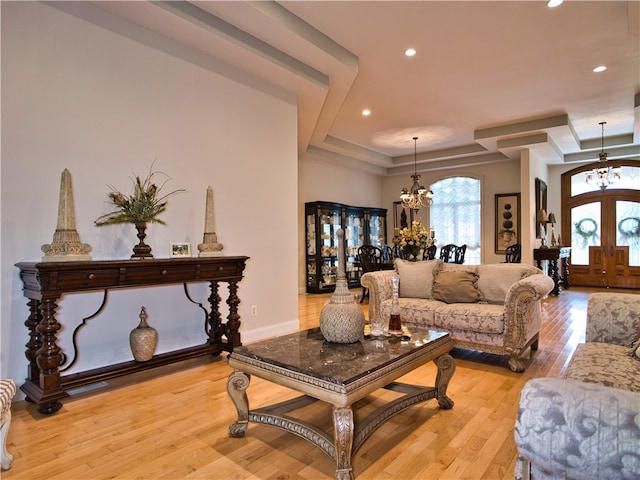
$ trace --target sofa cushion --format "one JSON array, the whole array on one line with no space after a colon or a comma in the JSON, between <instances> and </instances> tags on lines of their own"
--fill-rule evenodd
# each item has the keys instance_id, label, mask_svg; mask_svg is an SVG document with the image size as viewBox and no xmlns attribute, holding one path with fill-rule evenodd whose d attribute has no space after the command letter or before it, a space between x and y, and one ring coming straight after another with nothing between
<instances>
[{"instance_id":1,"label":"sofa cushion","mask_svg":"<svg viewBox=\"0 0 640 480\"><path fill-rule=\"evenodd\" d=\"M455 303L476 303L480 301L480 295L477 288L478 274L468 271L446 271L442 270L435 276L432 293L432 297L436 300L439 300L448 304Z\"/></svg>"},{"instance_id":2,"label":"sofa cushion","mask_svg":"<svg viewBox=\"0 0 640 480\"><path fill-rule=\"evenodd\" d=\"M480 304L463 304L459 303L453 304L446 304L442 303L436 307L433 320L435 326L447 330L458 330L488 333L504 333L504 308L502 305Z\"/></svg>"},{"instance_id":3,"label":"sofa cushion","mask_svg":"<svg viewBox=\"0 0 640 480\"><path fill-rule=\"evenodd\" d=\"M511 286L519 280L539 271L534 267L526 265L509 263L503 264L484 264L477 267L478 277L478 289L483 301L494 304L504 304L507 293Z\"/></svg>"},{"instance_id":4,"label":"sofa cushion","mask_svg":"<svg viewBox=\"0 0 640 480\"><path fill-rule=\"evenodd\" d=\"M400 259L396 259L394 263L399 276L399 296L409 298L431 298L434 275L442 264L442 261L438 259L423 261L413 262Z\"/></svg>"},{"instance_id":5,"label":"sofa cushion","mask_svg":"<svg viewBox=\"0 0 640 480\"><path fill-rule=\"evenodd\" d=\"M593 383L636 392L640 392L640 363L627 354L629 348L625 346L598 342L587 342L577 346L564 377L589 383Z\"/></svg>"},{"instance_id":6,"label":"sofa cushion","mask_svg":"<svg viewBox=\"0 0 640 480\"><path fill-rule=\"evenodd\" d=\"M399 298L400 313L402 322L428 327L434 325L434 316L436 308L443 303L432 299L410 298ZM388 299L380 303L380 317L388 320L391 312L392 300Z\"/></svg>"}]
</instances>

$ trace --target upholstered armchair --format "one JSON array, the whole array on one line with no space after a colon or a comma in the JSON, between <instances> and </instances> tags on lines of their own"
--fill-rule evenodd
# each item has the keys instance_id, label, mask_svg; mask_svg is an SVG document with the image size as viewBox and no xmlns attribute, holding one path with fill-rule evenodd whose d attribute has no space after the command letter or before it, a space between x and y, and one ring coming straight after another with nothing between
<instances>
[{"instance_id":1,"label":"upholstered armchair","mask_svg":"<svg viewBox=\"0 0 640 480\"><path fill-rule=\"evenodd\" d=\"M11 401L16 392L16 386L12 379L2 379L0 382L0 463L3 471L11 468L13 460L13 456L8 451L6 447L6 440L11 421Z\"/></svg>"},{"instance_id":2,"label":"upholstered armchair","mask_svg":"<svg viewBox=\"0 0 640 480\"><path fill-rule=\"evenodd\" d=\"M515 473L515 479L547 480L552 479L640 479L640 351L637 344L640 336L640 295L603 292L590 294L588 301L586 335L586 343L580 344L573 355L564 378L542 378L530 380L522 390L515 430L515 440L520 454Z\"/></svg>"}]
</instances>

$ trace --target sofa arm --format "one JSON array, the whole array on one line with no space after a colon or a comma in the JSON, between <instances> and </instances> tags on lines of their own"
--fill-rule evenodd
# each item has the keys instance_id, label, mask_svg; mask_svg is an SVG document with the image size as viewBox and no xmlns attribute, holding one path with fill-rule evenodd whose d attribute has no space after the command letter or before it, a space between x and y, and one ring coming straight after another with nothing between
<instances>
[{"instance_id":1,"label":"sofa arm","mask_svg":"<svg viewBox=\"0 0 640 480\"><path fill-rule=\"evenodd\" d=\"M516 470L516 477L528 478L529 470L540 472L543 478L569 478L636 479L640 477L640 393L567 379L539 378L528 381L522 389L515 429L515 439L521 463Z\"/></svg>"},{"instance_id":2,"label":"sofa arm","mask_svg":"<svg viewBox=\"0 0 640 480\"><path fill-rule=\"evenodd\" d=\"M505 319L505 335L504 340L506 348L514 353L520 354L522 349L540 330L542 316L540 302L554 287L554 282L549 276L542 274L536 274L525 277L513 284L507 292L504 305Z\"/></svg>"},{"instance_id":3,"label":"sofa arm","mask_svg":"<svg viewBox=\"0 0 640 480\"><path fill-rule=\"evenodd\" d=\"M586 342L601 342L629 346L640 336L640 295L627 293L598 292L590 294L588 298L587 311Z\"/></svg>"},{"instance_id":4,"label":"sofa arm","mask_svg":"<svg viewBox=\"0 0 640 480\"><path fill-rule=\"evenodd\" d=\"M376 318L378 318L380 310L380 304L385 300L392 298L393 294L393 289L392 278L395 273L395 270L381 270L383 271L369 272L365 273L360 279L361 285L369 290L369 320Z\"/></svg>"}]
</instances>

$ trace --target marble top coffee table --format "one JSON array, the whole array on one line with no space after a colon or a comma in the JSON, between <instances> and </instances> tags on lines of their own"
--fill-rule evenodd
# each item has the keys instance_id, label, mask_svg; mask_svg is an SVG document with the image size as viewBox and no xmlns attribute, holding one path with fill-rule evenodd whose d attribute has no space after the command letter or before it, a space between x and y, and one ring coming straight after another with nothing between
<instances>
[{"instance_id":1,"label":"marble top coffee table","mask_svg":"<svg viewBox=\"0 0 640 480\"><path fill-rule=\"evenodd\" d=\"M413 405L429 399L437 399L440 408L451 409L454 403L445 393L455 370L454 360L448 354L454 343L449 334L414 328L403 337L366 338L353 344L334 344L326 342L318 327L296 333L270 339L234 349L229 358L229 363L234 369L227 382L227 390L238 412L238 418L229 428L229 437L243 437L249 422L273 426L294 433L315 445L336 462L335 479L354 479L351 464L352 456L369 436L387 419ZM252 375L301 392L304 396L255 410L250 410L246 392ZM333 405L333 436L315 426L285 414L317 400ZM403 394L356 423L351 405L381 387ZM428 387L402 384L393 381L431 360L435 362L438 368L434 387Z\"/></svg>"}]
</instances>

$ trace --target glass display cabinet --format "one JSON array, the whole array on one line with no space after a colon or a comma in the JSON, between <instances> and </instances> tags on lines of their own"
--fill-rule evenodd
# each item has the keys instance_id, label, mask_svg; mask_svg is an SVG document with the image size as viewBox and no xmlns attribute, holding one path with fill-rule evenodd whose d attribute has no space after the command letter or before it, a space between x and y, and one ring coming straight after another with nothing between
<instances>
[{"instance_id":1,"label":"glass display cabinet","mask_svg":"<svg viewBox=\"0 0 640 480\"><path fill-rule=\"evenodd\" d=\"M346 256L345 261L345 265L347 280L350 287L359 285L359 274L360 268L357 262L358 260L357 256L359 247L365 243L365 219L364 210L360 208L350 207L345 207L344 226L346 248L345 252Z\"/></svg>"},{"instance_id":2,"label":"glass display cabinet","mask_svg":"<svg viewBox=\"0 0 640 480\"><path fill-rule=\"evenodd\" d=\"M366 222L367 228L366 237L369 241L367 243L375 246L380 247L386 243L386 209L369 208L366 213L367 217Z\"/></svg>"},{"instance_id":3,"label":"glass display cabinet","mask_svg":"<svg viewBox=\"0 0 640 480\"><path fill-rule=\"evenodd\" d=\"M317 201L305 203L306 273L307 278L306 289L307 293L318 293L333 292L337 279L338 255L338 243L337 230L342 228L344 232L346 274L349 287L359 287L361 270L357 260L358 248L365 244L380 246L386 242L386 209L355 207L332 202Z\"/></svg>"}]
</instances>

